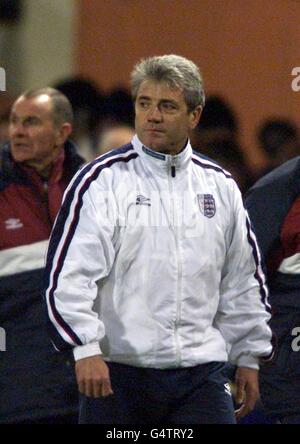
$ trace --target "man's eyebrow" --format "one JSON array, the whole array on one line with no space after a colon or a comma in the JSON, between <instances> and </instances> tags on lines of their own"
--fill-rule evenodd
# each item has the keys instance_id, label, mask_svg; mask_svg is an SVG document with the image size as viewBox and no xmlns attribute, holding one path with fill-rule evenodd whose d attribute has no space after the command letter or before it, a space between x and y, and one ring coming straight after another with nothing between
<instances>
[{"instance_id":1,"label":"man's eyebrow","mask_svg":"<svg viewBox=\"0 0 300 444\"><path fill-rule=\"evenodd\" d=\"M40 120L40 117L39 117L35 115L31 115L19 116L14 112L11 112L10 117L10 118L15 117L19 118L23 120L30 119L35 119Z\"/></svg>"},{"instance_id":2,"label":"man's eyebrow","mask_svg":"<svg viewBox=\"0 0 300 444\"><path fill-rule=\"evenodd\" d=\"M175 104L177 103L176 101L172 99L163 98L159 101L164 103L168 102L166 103L171 103Z\"/></svg>"},{"instance_id":3,"label":"man's eyebrow","mask_svg":"<svg viewBox=\"0 0 300 444\"><path fill-rule=\"evenodd\" d=\"M151 100L149 96L143 95L137 97L140 101L140 99L145 100L146 99L147 100Z\"/></svg>"},{"instance_id":4,"label":"man's eyebrow","mask_svg":"<svg viewBox=\"0 0 300 444\"><path fill-rule=\"evenodd\" d=\"M161 98L159 101L159 103L171 103L175 104L178 103L174 100L170 98ZM151 100L151 97L144 95L138 96L137 100Z\"/></svg>"}]
</instances>

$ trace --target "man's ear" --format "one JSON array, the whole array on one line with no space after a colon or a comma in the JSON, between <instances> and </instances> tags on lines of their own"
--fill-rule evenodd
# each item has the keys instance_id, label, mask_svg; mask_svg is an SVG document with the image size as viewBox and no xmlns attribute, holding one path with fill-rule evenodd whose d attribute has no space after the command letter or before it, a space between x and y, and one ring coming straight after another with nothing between
<instances>
[{"instance_id":1,"label":"man's ear","mask_svg":"<svg viewBox=\"0 0 300 444\"><path fill-rule=\"evenodd\" d=\"M194 129L197 125L199 122L203 107L199 105L195 109L190 112L190 129Z\"/></svg>"},{"instance_id":2,"label":"man's ear","mask_svg":"<svg viewBox=\"0 0 300 444\"><path fill-rule=\"evenodd\" d=\"M63 145L66 141L72 132L72 127L71 123L67 123L67 122L62 124L58 131L57 142L58 145Z\"/></svg>"}]
</instances>

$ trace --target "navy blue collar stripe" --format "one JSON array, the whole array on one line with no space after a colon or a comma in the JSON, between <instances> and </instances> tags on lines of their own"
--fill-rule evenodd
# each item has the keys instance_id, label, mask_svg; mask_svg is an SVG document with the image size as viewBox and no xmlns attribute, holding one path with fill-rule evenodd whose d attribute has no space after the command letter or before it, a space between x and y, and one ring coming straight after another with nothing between
<instances>
[{"instance_id":1,"label":"navy blue collar stripe","mask_svg":"<svg viewBox=\"0 0 300 444\"><path fill-rule=\"evenodd\" d=\"M166 160L166 156L160 153L153 151L149 149L144 146L143 145L142 149L146 154L150 156L158 159L161 160L165 161Z\"/></svg>"}]
</instances>

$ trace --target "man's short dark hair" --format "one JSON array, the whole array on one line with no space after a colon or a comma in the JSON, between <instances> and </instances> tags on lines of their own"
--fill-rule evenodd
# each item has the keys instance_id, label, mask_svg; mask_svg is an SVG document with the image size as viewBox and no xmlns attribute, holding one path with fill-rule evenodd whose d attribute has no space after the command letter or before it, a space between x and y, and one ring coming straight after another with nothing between
<instances>
[{"instance_id":1,"label":"man's short dark hair","mask_svg":"<svg viewBox=\"0 0 300 444\"><path fill-rule=\"evenodd\" d=\"M281 118L270 118L263 122L259 128L257 133L259 142L262 148L270 157L274 158L278 153L284 144L294 141L296 142L298 139L298 130L296 126L293 122L287 119Z\"/></svg>"},{"instance_id":2,"label":"man's short dark hair","mask_svg":"<svg viewBox=\"0 0 300 444\"><path fill-rule=\"evenodd\" d=\"M50 97L52 104L53 121L56 126L60 126L64 123L68 123L73 124L73 111L70 102L66 96L56 89L49 87L34 89L26 91L20 97L29 98L34 98L42 95L46 95Z\"/></svg>"}]
</instances>

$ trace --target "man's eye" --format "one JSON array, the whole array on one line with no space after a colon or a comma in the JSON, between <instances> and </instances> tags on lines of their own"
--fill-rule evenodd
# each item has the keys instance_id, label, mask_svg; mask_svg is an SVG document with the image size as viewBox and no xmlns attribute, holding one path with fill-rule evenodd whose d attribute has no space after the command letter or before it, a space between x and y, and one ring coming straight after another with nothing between
<instances>
[{"instance_id":1,"label":"man's eye","mask_svg":"<svg viewBox=\"0 0 300 444\"><path fill-rule=\"evenodd\" d=\"M149 103L144 101L141 101L140 104L141 108L147 108L149 105Z\"/></svg>"},{"instance_id":2,"label":"man's eye","mask_svg":"<svg viewBox=\"0 0 300 444\"><path fill-rule=\"evenodd\" d=\"M25 118L24 124L27 125L34 125L38 124L39 121L37 121L39 120L33 117L31 117L26 119Z\"/></svg>"},{"instance_id":3,"label":"man's eye","mask_svg":"<svg viewBox=\"0 0 300 444\"><path fill-rule=\"evenodd\" d=\"M163 106L164 109L168 111L174 110L175 108L175 106L173 104L169 103L164 103Z\"/></svg>"}]
</instances>

